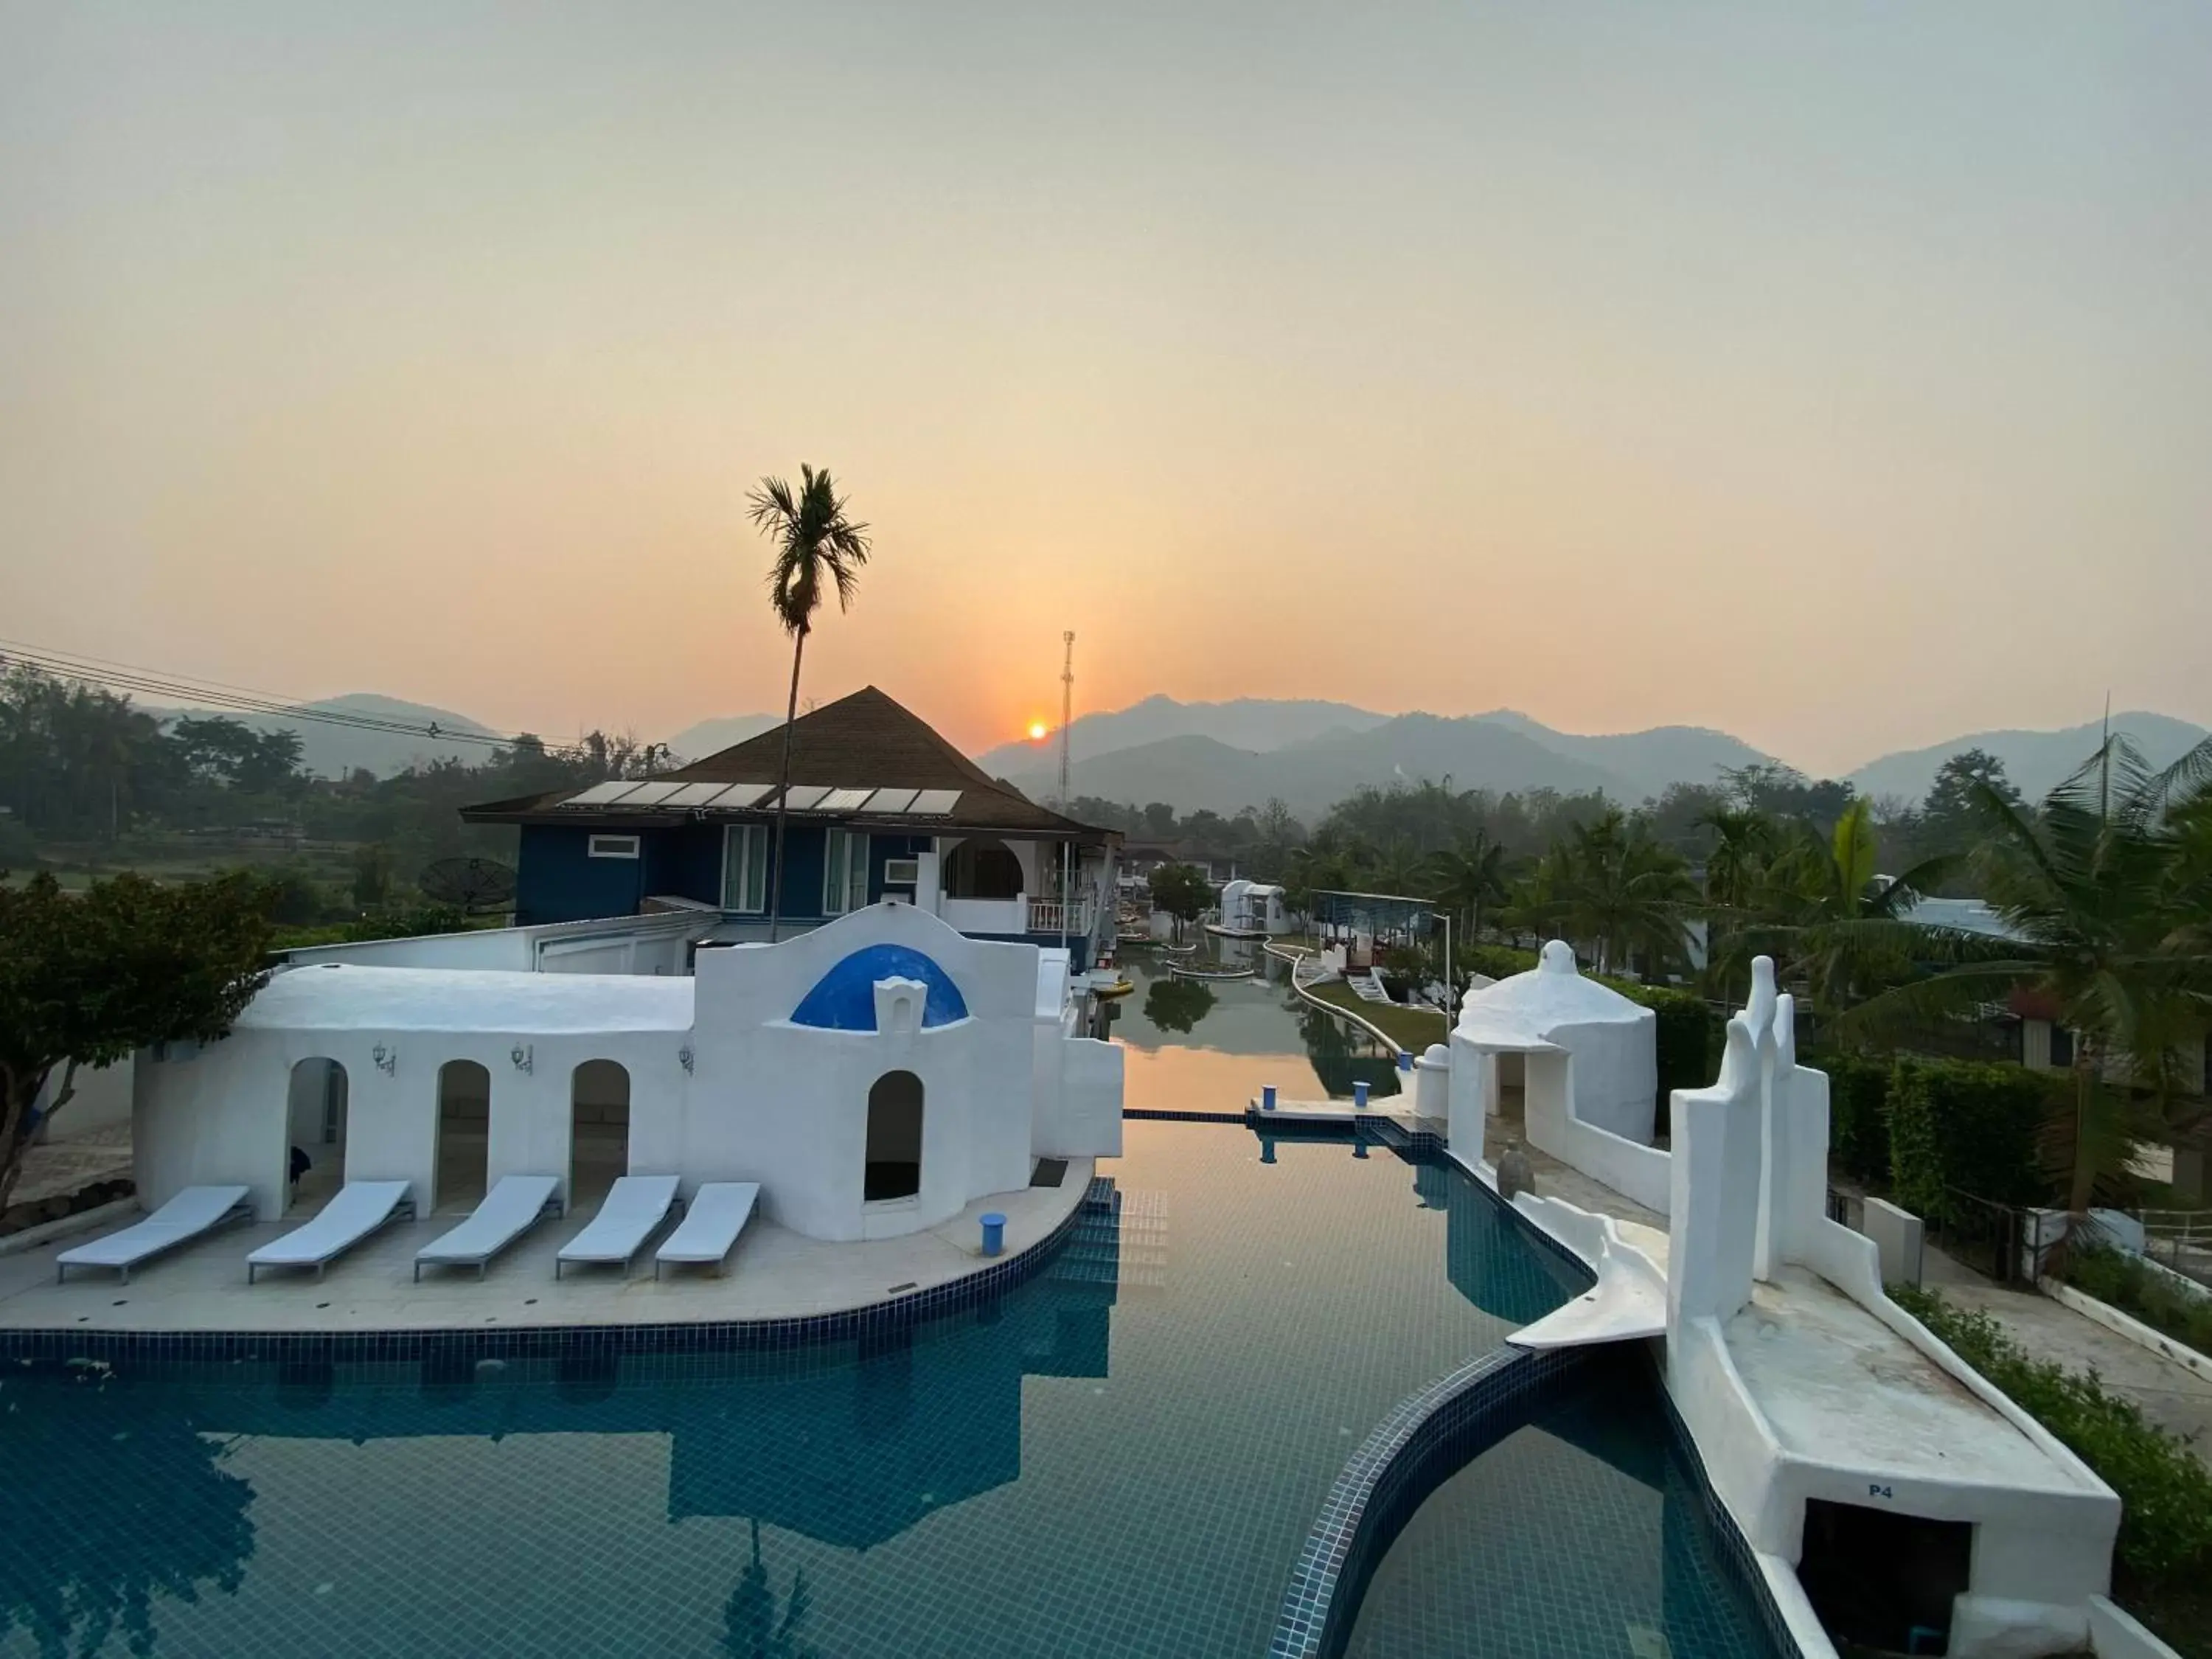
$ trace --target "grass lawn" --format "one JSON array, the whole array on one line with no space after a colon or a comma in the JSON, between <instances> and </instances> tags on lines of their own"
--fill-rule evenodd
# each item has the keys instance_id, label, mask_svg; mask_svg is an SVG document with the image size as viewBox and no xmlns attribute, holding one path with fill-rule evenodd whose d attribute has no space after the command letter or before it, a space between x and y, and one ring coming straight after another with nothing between
<instances>
[{"instance_id":1,"label":"grass lawn","mask_svg":"<svg viewBox=\"0 0 2212 1659\"><path fill-rule=\"evenodd\" d=\"M1314 997L1364 1018L1388 1035L1401 1046L1418 1054L1431 1044L1445 1041L1449 1027L1442 1012L1390 1003L1366 1003L1340 981L1307 988Z\"/></svg>"}]
</instances>

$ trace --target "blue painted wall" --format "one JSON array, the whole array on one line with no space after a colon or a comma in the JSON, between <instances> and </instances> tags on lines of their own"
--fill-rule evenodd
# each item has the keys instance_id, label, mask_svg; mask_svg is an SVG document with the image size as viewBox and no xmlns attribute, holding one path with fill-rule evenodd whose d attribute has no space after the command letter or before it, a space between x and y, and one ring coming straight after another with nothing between
<instances>
[{"instance_id":1,"label":"blue painted wall","mask_svg":"<svg viewBox=\"0 0 2212 1659\"><path fill-rule=\"evenodd\" d=\"M523 926L635 914L642 897L647 860L592 859L586 854L590 830L585 826L525 824L521 829L518 856L516 921Z\"/></svg>"}]
</instances>

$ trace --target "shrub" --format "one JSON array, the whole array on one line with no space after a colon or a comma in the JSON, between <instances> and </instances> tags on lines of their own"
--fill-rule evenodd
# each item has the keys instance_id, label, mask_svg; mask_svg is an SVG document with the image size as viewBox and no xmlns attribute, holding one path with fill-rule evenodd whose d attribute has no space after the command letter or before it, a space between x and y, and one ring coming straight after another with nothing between
<instances>
[{"instance_id":1,"label":"shrub","mask_svg":"<svg viewBox=\"0 0 2212 1659\"><path fill-rule=\"evenodd\" d=\"M2069 1373L2053 1363L2032 1359L1985 1314L1956 1308L1930 1289L1897 1285L1890 1291L1895 1300L1969 1364L2077 1455L2118 1492L2124 1506L2116 1552L2123 1567L2146 1583L2176 1583L2212 1566L2212 1474L2186 1443L2148 1422L2134 1403L2106 1394L2094 1375Z\"/></svg>"},{"instance_id":2,"label":"shrub","mask_svg":"<svg viewBox=\"0 0 2212 1659\"><path fill-rule=\"evenodd\" d=\"M1888 1115L1893 1062L1838 1052L1807 1059L1806 1063L1825 1071L1830 1079L1831 1104L1830 1149L1836 1164L1863 1186L1885 1186L1891 1178L1893 1164Z\"/></svg>"},{"instance_id":3,"label":"shrub","mask_svg":"<svg viewBox=\"0 0 2212 1659\"><path fill-rule=\"evenodd\" d=\"M1717 1077L1722 1022L1700 995L1671 988L1608 979L1604 982L1633 1001L1653 1010L1656 1017L1655 1036L1657 1091L1654 1133L1669 1133L1671 1093L1677 1089L1702 1089Z\"/></svg>"},{"instance_id":4,"label":"shrub","mask_svg":"<svg viewBox=\"0 0 2212 1659\"><path fill-rule=\"evenodd\" d=\"M35 871L41 866L36 839L27 827L9 812L0 811L0 871Z\"/></svg>"},{"instance_id":5,"label":"shrub","mask_svg":"<svg viewBox=\"0 0 2212 1659\"><path fill-rule=\"evenodd\" d=\"M2138 1258L2112 1249L2076 1247L2063 1252L2061 1274L2065 1281L2089 1295L2139 1319L2170 1338L2202 1353L2212 1355L2212 1300L2196 1296L2167 1281Z\"/></svg>"},{"instance_id":6,"label":"shrub","mask_svg":"<svg viewBox=\"0 0 2212 1659\"><path fill-rule=\"evenodd\" d=\"M1923 1218L1944 1216L1947 1188L1956 1188L2001 1205L2035 1205L2046 1201L2051 1191L2037 1156L2037 1139L2049 1106L2051 1085L2046 1076L2021 1067L1899 1055L1889 1090L1887 1118L1893 1191L1898 1202Z\"/></svg>"},{"instance_id":7,"label":"shrub","mask_svg":"<svg viewBox=\"0 0 2212 1659\"><path fill-rule=\"evenodd\" d=\"M1536 953L1495 945L1478 944L1462 946L1455 952L1461 975L1479 974L1493 980L1502 979L1534 969L1539 962Z\"/></svg>"}]
</instances>

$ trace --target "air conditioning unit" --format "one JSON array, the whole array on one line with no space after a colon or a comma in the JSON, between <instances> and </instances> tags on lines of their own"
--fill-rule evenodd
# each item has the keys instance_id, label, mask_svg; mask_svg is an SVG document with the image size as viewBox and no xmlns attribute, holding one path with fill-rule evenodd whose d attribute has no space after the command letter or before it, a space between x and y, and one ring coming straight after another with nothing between
<instances>
[{"instance_id":1,"label":"air conditioning unit","mask_svg":"<svg viewBox=\"0 0 2212 1659\"><path fill-rule=\"evenodd\" d=\"M902 887L911 889L918 887L920 883L920 860L914 858L886 860L884 867L883 884L885 888Z\"/></svg>"}]
</instances>

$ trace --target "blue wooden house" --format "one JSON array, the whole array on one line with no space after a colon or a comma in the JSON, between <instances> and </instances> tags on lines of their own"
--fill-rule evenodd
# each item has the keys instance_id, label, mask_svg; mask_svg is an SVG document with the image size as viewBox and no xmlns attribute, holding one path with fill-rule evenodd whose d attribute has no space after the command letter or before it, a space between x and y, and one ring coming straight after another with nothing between
<instances>
[{"instance_id":1,"label":"blue wooden house","mask_svg":"<svg viewBox=\"0 0 2212 1659\"><path fill-rule=\"evenodd\" d=\"M872 686L804 715L793 726L783 867L774 867L775 819L786 732L781 727L651 780L623 780L465 808L465 820L520 826L515 922L522 926L619 916L659 908L710 905L722 913L717 939L765 939L773 882L785 937L885 898L915 903L971 936L1072 947L1079 972L1114 939L1117 832L1084 824L1041 806L988 775L919 718Z\"/></svg>"}]
</instances>

